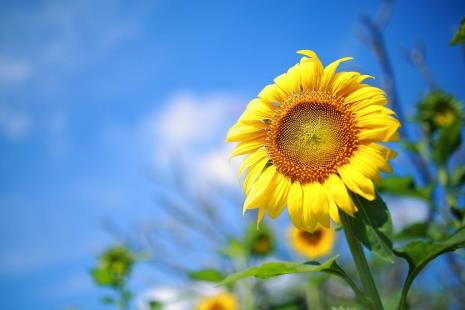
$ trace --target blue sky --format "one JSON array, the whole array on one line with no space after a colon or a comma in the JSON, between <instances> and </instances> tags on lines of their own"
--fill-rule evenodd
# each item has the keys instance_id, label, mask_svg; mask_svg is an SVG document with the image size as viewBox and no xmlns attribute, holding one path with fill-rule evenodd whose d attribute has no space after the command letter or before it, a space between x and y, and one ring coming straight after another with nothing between
<instances>
[{"instance_id":1,"label":"blue sky","mask_svg":"<svg viewBox=\"0 0 465 310\"><path fill-rule=\"evenodd\" d=\"M359 19L361 12L373 14L378 8L378 1L267 1L153 1L123 2L105 1L1 1L0 6L0 241L0 308L5 309L60 309L69 304L96 309L98 292L85 274L97 253L114 239L102 229L102 219L109 218L129 228L154 215L154 179L163 178L163 171L175 153L184 159L194 159L195 165L185 179L199 180L199 171L210 171L202 176L229 180L230 174L221 161L225 131L248 100L256 95L263 86L298 60L297 49L314 49L325 63L344 56L353 56L355 60L343 66L380 76L380 68L370 51L357 37L361 30ZM422 41L426 49L426 60L439 85L464 100L465 63L459 48L449 48L448 42L465 11L464 1L400 1L395 5L393 17L385 33L396 73L402 102L409 112L426 87L415 69L402 58L402 50ZM231 221L242 220L239 209Z\"/></svg>"}]
</instances>

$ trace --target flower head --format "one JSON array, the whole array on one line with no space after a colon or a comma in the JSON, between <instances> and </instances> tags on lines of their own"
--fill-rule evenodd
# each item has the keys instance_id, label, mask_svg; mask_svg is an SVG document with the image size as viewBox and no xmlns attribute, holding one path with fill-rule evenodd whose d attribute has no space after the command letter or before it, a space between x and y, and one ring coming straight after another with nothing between
<instances>
[{"instance_id":1,"label":"flower head","mask_svg":"<svg viewBox=\"0 0 465 310\"><path fill-rule=\"evenodd\" d=\"M256 256L264 256L269 255L273 251L274 247L274 240L272 232L267 226L261 227L260 230L257 230L255 225L248 226L245 242L246 247L248 248L251 255Z\"/></svg>"},{"instance_id":2,"label":"flower head","mask_svg":"<svg viewBox=\"0 0 465 310\"><path fill-rule=\"evenodd\" d=\"M370 76L354 72L336 72L337 65L352 58L342 58L324 67L314 52L306 50L297 52L304 55L300 62L275 79L273 84L268 85L251 101L238 121L228 132L227 141L238 143L233 152L232 156L247 155L239 171L240 176L245 171L244 190L247 197L244 204L244 210L259 208L258 223L266 214L275 219L287 205L290 217L295 227L312 232L320 226L329 227L329 219L339 222L339 208L352 216L357 210L350 196L349 190L369 200L376 198L372 180L379 177L380 171L390 171L388 160L394 157L394 152L377 143L396 140L399 123L393 116L395 112L385 107L387 100L383 90L361 83Z\"/></svg>"},{"instance_id":3,"label":"flower head","mask_svg":"<svg viewBox=\"0 0 465 310\"><path fill-rule=\"evenodd\" d=\"M301 255L310 259L314 259L320 257L328 255L333 250L336 234L333 229L328 229L323 227L319 227L318 229L313 232L308 232L304 230L301 230L292 226L289 229L288 235L289 241L293 249Z\"/></svg>"},{"instance_id":4,"label":"flower head","mask_svg":"<svg viewBox=\"0 0 465 310\"><path fill-rule=\"evenodd\" d=\"M201 300L197 306L196 310L235 310L239 309L236 297L229 293L222 293L215 296L210 297L206 297Z\"/></svg>"},{"instance_id":5,"label":"flower head","mask_svg":"<svg viewBox=\"0 0 465 310\"><path fill-rule=\"evenodd\" d=\"M456 121L463 119L463 114L460 102L452 96L442 91L435 90L424 97L422 99L417 106L417 113L416 117L417 121L421 122L425 125L427 130L433 132L437 129L447 127Z\"/></svg>"}]
</instances>

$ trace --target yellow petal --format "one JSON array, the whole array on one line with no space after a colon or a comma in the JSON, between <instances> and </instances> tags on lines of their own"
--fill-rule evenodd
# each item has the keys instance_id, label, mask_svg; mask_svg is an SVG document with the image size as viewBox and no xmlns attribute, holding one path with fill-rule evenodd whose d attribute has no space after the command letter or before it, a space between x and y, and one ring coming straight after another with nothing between
<instances>
[{"instance_id":1,"label":"yellow petal","mask_svg":"<svg viewBox=\"0 0 465 310\"><path fill-rule=\"evenodd\" d=\"M329 214L331 218L336 224L340 225L340 221L339 210L334 200L329 196L328 197L328 202Z\"/></svg>"},{"instance_id":2,"label":"yellow petal","mask_svg":"<svg viewBox=\"0 0 465 310\"><path fill-rule=\"evenodd\" d=\"M295 93L299 93L301 90L301 75L300 64L296 64L288 70L288 72L281 75L274 79L274 81L279 88L289 95L291 95Z\"/></svg>"},{"instance_id":3,"label":"yellow petal","mask_svg":"<svg viewBox=\"0 0 465 310\"><path fill-rule=\"evenodd\" d=\"M329 217L328 202L327 198L326 191L320 183L316 182L314 183L309 183L304 186L304 211L305 215L310 214L310 219L306 220L311 224L305 228L309 231L313 231L316 227L310 225L315 222L327 228L329 227Z\"/></svg>"},{"instance_id":4,"label":"yellow petal","mask_svg":"<svg viewBox=\"0 0 465 310\"><path fill-rule=\"evenodd\" d=\"M252 153L258 150L259 148L264 146L266 142L265 139L256 139L258 140L247 141L238 143L235 147L232 152L231 157L235 157L241 155Z\"/></svg>"},{"instance_id":5,"label":"yellow petal","mask_svg":"<svg viewBox=\"0 0 465 310\"><path fill-rule=\"evenodd\" d=\"M275 84L269 84L260 92L258 96L261 100L270 105L283 103L286 99L287 98L287 94Z\"/></svg>"},{"instance_id":6,"label":"yellow petal","mask_svg":"<svg viewBox=\"0 0 465 310\"><path fill-rule=\"evenodd\" d=\"M241 164L241 165L238 172L238 178L240 178L240 177L245 170L255 166L257 164L261 161L265 159L268 159L268 154L266 150L261 149L253 153L245 158Z\"/></svg>"},{"instance_id":7,"label":"yellow petal","mask_svg":"<svg viewBox=\"0 0 465 310\"><path fill-rule=\"evenodd\" d=\"M383 93L382 95L378 94L378 95L364 99L354 102L351 103L350 109L354 112L356 112L365 108L369 106L376 105L381 106L385 106L388 102L387 98L386 98Z\"/></svg>"},{"instance_id":8,"label":"yellow petal","mask_svg":"<svg viewBox=\"0 0 465 310\"><path fill-rule=\"evenodd\" d=\"M357 210L357 209L352 200L348 192L346 187L341 179L336 175L331 175L325 182L323 186L325 187L330 197L337 205L340 208L346 213L352 216Z\"/></svg>"},{"instance_id":9,"label":"yellow petal","mask_svg":"<svg viewBox=\"0 0 465 310\"><path fill-rule=\"evenodd\" d=\"M268 213L271 218L275 218L279 216L286 204L288 195L291 185L290 179L286 177L279 173L277 173L275 182L275 186L274 190L270 192L270 203L268 207Z\"/></svg>"},{"instance_id":10,"label":"yellow petal","mask_svg":"<svg viewBox=\"0 0 465 310\"><path fill-rule=\"evenodd\" d=\"M244 193L247 195L250 191L251 188L255 181L262 172L269 160L267 157L265 157L261 159L252 167L249 170L244 179Z\"/></svg>"},{"instance_id":11,"label":"yellow petal","mask_svg":"<svg viewBox=\"0 0 465 310\"><path fill-rule=\"evenodd\" d=\"M321 90L326 90L330 83L330 82L333 78L339 64L345 61L351 60L354 58L350 57L344 57L333 62L324 68L323 78L320 87Z\"/></svg>"},{"instance_id":12,"label":"yellow petal","mask_svg":"<svg viewBox=\"0 0 465 310\"><path fill-rule=\"evenodd\" d=\"M354 111L354 113L357 117L361 117L371 115L380 115L378 114L385 115L395 115L394 111L384 106L378 105L369 105L360 110Z\"/></svg>"},{"instance_id":13,"label":"yellow petal","mask_svg":"<svg viewBox=\"0 0 465 310\"><path fill-rule=\"evenodd\" d=\"M261 100L257 98L256 98L251 101L250 101L245 110L239 119L239 121L249 121L253 120L260 121L266 119L271 119L273 115L274 111L276 107L273 106L265 103Z\"/></svg>"},{"instance_id":14,"label":"yellow petal","mask_svg":"<svg viewBox=\"0 0 465 310\"><path fill-rule=\"evenodd\" d=\"M250 124L245 124L237 123L229 130L226 138L228 142L239 142L244 141L251 140L262 137L266 135L266 131L267 125L261 122L262 123Z\"/></svg>"},{"instance_id":15,"label":"yellow petal","mask_svg":"<svg viewBox=\"0 0 465 310\"><path fill-rule=\"evenodd\" d=\"M273 187L276 170L275 166L270 166L263 171L258 177L252 187L250 191L247 195L243 208L243 213L248 209L252 209L262 207L266 207L269 197L268 193Z\"/></svg>"},{"instance_id":16,"label":"yellow petal","mask_svg":"<svg viewBox=\"0 0 465 310\"><path fill-rule=\"evenodd\" d=\"M264 217L265 213L265 209L264 207L260 207L258 211L257 221L256 225L257 223L257 230L259 227L259 225Z\"/></svg>"},{"instance_id":17,"label":"yellow petal","mask_svg":"<svg viewBox=\"0 0 465 310\"><path fill-rule=\"evenodd\" d=\"M367 143L378 142L384 142L397 141L398 138L397 131L399 124L393 124L389 127L385 127L369 129L364 129L359 131L358 136L359 142L367 144Z\"/></svg>"},{"instance_id":18,"label":"yellow petal","mask_svg":"<svg viewBox=\"0 0 465 310\"><path fill-rule=\"evenodd\" d=\"M367 85L367 86L361 88L355 91L347 96L344 101L347 104L353 104L360 101L372 98L376 96L383 95L384 97L384 93L381 89Z\"/></svg>"},{"instance_id":19,"label":"yellow petal","mask_svg":"<svg viewBox=\"0 0 465 310\"><path fill-rule=\"evenodd\" d=\"M361 196L370 201L375 199L375 191L373 182L368 178L364 176L361 172L356 170L350 163L346 165L338 168L339 175L340 175L342 180L349 189L353 192Z\"/></svg>"},{"instance_id":20,"label":"yellow petal","mask_svg":"<svg viewBox=\"0 0 465 310\"><path fill-rule=\"evenodd\" d=\"M289 191L288 198L288 210L290 218L293 224L298 228L304 230L312 230L316 227L316 223L309 212L305 212L307 211L304 205L304 198L303 187L298 181L294 181L291 186Z\"/></svg>"}]
</instances>

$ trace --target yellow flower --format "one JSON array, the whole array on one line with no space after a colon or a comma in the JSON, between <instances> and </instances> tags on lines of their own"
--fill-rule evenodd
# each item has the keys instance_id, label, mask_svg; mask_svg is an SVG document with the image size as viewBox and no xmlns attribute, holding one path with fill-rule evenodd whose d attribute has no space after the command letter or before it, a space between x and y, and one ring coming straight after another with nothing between
<instances>
[{"instance_id":1,"label":"yellow flower","mask_svg":"<svg viewBox=\"0 0 465 310\"><path fill-rule=\"evenodd\" d=\"M222 293L215 296L210 297L206 297L199 302L196 309L199 310L235 310L239 309L238 306L237 300L235 296L229 293Z\"/></svg>"},{"instance_id":2,"label":"yellow flower","mask_svg":"<svg viewBox=\"0 0 465 310\"><path fill-rule=\"evenodd\" d=\"M238 142L231 156L247 155L239 170L239 175L246 171L244 182L245 199L244 210L258 208L258 224L266 213L275 219L287 205L290 217L295 227L312 232L320 225L329 228L331 218L339 224L339 208L351 216L357 211L348 190L370 200L375 198L373 179L379 178L380 171L389 172L391 168L387 161L395 156L394 152L376 142L396 141L399 123L393 116L395 112L385 107L387 100L383 90L361 83L370 76L354 72L336 72L337 65L352 58L342 58L324 67L313 51L305 50L297 52L304 55L300 62L275 79L273 84L268 85L251 101L238 121L228 132L227 141Z\"/></svg>"},{"instance_id":3,"label":"yellow flower","mask_svg":"<svg viewBox=\"0 0 465 310\"><path fill-rule=\"evenodd\" d=\"M334 245L336 234L334 230L325 228L321 226L313 232L309 232L296 228L292 226L289 229L288 235L289 241L294 250L300 254L308 258L313 259L324 256L328 255L332 250Z\"/></svg>"}]
</instances>

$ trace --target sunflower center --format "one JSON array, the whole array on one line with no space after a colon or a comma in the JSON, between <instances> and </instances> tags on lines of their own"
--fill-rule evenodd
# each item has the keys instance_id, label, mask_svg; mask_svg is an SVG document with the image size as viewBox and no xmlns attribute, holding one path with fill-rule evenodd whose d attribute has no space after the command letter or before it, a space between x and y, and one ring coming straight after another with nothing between
<instances>
[{"instance_id":1,"label":"sunflower center","mask_svg":"<svg viewBox=\"0 0 465 310\"><path fill-rule=\"evenodd\" d=\"M300 233L300 237L306 244L310 245L314 245L318 244L322 236L322 231L320 230L316 230L315 232L311 233L305 231L301 231Z\"/></svg>"},{"instance_id":2,"label":"sunflower center","mask_svg":"<svg viewBox=\"0 0 465 310\"><path fill-rule=\"evenodd\" d=\"M268 149L273 162L278 170L292 179L303 183L322 182L331 174L336 172L338 167L346 163L358 146L356 124L353 116L345 107L340 100L325 93L312 92L292 96L278 109L271 123L268 133Z\"/></svg>"}]
</instances>

